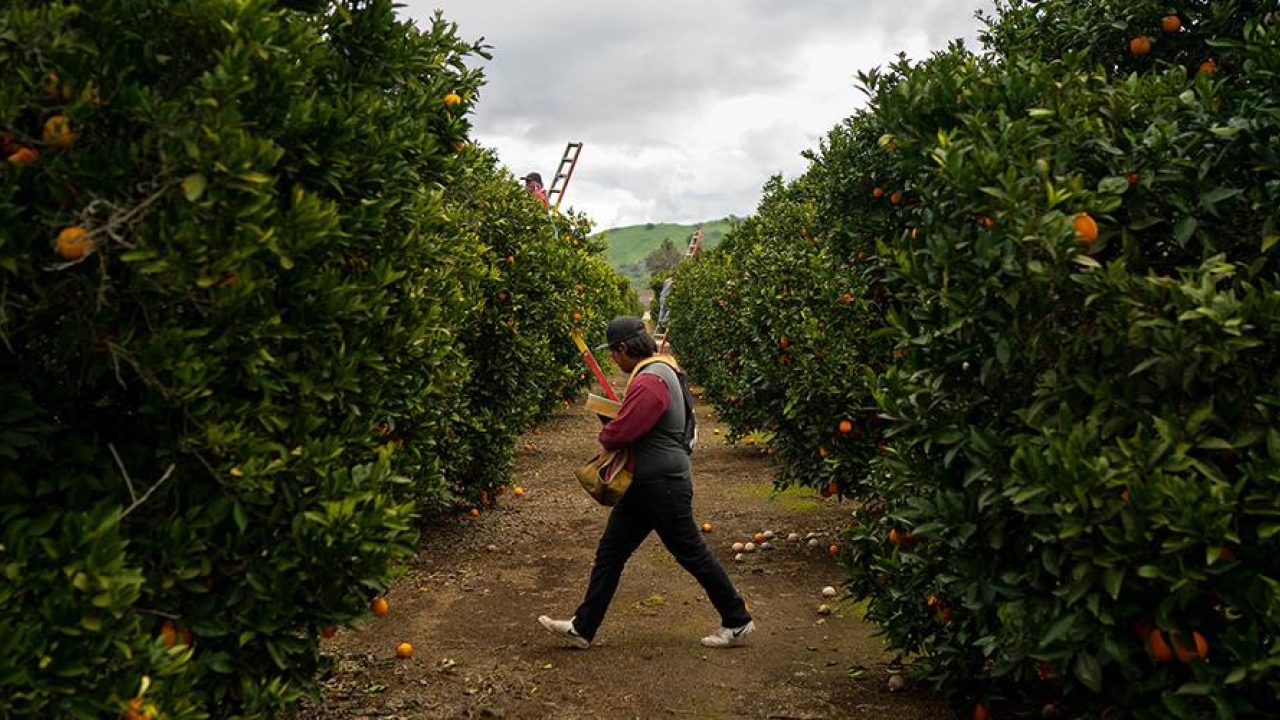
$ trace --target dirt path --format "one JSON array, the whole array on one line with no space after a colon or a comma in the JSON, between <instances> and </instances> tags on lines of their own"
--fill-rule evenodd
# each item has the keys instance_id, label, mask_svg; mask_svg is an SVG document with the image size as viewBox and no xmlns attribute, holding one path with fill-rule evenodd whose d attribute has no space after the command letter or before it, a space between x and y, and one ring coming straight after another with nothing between
<instances>
[{"instance_id":1,"label":"dirt path","mask_svg":"<svg viewBox=\"0 0 1280 720\"><path fill-rule=\"evenodd\" d=\"M759 627L748 646L716 651L701 647L699 638L718 624L716 614L694 580L680 569L652 535L631 560L608 616L589 651L565 648L535 622L540 613L566 618L580 602L606 515L577 485L567 470L593 448L597 420L578 405L559 413L538 431L526 436L513 474L525 497L502 496L497 507L474 520L464 519L424 536L417 561L389 594L390 613L327 640L321 650L335 658L338 669L327 679L325 700L300 712L305 718L620 718L627 717L952 719L947 706L916 690L888 691L893 659L848 602L824 600L823 586L840 587L842 573L826 550L851 507L807 492L772 493L768 461L756 448L727 446L708 408L700 408L700 446L694 457L695 515L714 526L707 540L749 603ZM767 529L777 534L775 550L754 552L738 563L730 546ZM395 646L407 640L417 649L412 660L395 660ZM824 601L835 610L826 618L817 612ZM804 539L813 533L819 541L813 548Z\"/></svg>"}]
</instances>

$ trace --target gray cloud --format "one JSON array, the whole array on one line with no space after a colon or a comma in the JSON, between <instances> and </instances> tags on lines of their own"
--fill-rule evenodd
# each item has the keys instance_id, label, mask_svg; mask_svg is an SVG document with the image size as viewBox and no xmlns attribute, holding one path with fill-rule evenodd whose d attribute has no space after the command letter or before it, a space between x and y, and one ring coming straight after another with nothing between
<instances>
[{"instance_id":1,"label":"gray cloud","mask_svg":"<svg viewBox=\"0 0 1280 720\"><path fill-rule=\"evenodd\" d=\"M855 72L890 62L900 50L919 59L960 36L971 42L979 29L973 11L990 7L990 0L706 0L697 4L667 0L623 4L588 0L536 3L507 0L408 0L400 12L424 25L438 7L468 41L482 38L493 47L493 62L480 61L488 79L473 116L477 142L494 147L516 175L534 168L549 179L568 140L584 142L582 158L564 202L588 213L602 228L647 222L689 222L754 211L762 184L776 172L792 177L805 168L800 154L863 102L853 83Z\"/></svg>"}]
</instances>

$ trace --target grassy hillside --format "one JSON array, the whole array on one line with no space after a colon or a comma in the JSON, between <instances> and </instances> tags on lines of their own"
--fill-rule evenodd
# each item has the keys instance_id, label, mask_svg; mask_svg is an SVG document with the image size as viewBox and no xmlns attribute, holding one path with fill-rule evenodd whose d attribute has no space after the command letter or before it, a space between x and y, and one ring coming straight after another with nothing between
<instances>
[{"instance_id":1,"label":"grassy hillside","mask_svg":"<svg viewBox=\"0 0 1280 720\"><path fill-rule=\"evenodd\" d=\"M704 231L702 250L717 246L724 235L739 219L731 217L695 224L686 225L667 223L655 223L615 228L600 232L596 236L605 238L608 243L606 258L610 265L629 278L638 291L644 289L649 275L643 264L644 258L660 247L665 238L670 238L677 248L683 250L687 248L690 238L700 225Z\"/></svg>"}]
</instances>

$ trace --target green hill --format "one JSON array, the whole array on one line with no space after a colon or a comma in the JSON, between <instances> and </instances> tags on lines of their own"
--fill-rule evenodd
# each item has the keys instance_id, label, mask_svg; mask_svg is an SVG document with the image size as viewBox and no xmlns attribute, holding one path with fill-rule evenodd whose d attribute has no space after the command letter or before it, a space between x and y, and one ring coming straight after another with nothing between
<instances>
[{"instance_id":1,"label":"green hill","mask_svg":"<svg viewBox=\"0 0 1280 720\"><path fill-rule=\"evenodd\" d=\"M719 244L725 233L742 219L731 216L722 219L686 225L667 223L653 223L615 228L597 233L596 237L603 237L609 245L605 255L610 265L629 278L637 290L643 290L648 280L649 274L644 265L644 259L663 244L664 239L670 238L676 247L682 250L687 248L690 239L698 227L703 227L704 235L701 249L709 249Z\"/></svg>"}]
</instances>

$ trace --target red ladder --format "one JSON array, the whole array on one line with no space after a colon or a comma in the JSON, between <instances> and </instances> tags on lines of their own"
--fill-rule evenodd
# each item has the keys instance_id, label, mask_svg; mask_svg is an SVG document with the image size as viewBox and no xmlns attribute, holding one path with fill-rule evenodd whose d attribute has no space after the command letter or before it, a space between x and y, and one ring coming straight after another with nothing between
<instances>
[{"instance_id":1,"label":"red ladder","mask_svg":"<svg viewBox=\"0 0 1280 720\"><path fill-rule=\"evenodd\" d=\"M579 142L568 142L559 166L554 176L548 195L548 200L552 202L552 207L558 211L565 191L573 174L583 143Z\"/></svg>"}]
</instances>

